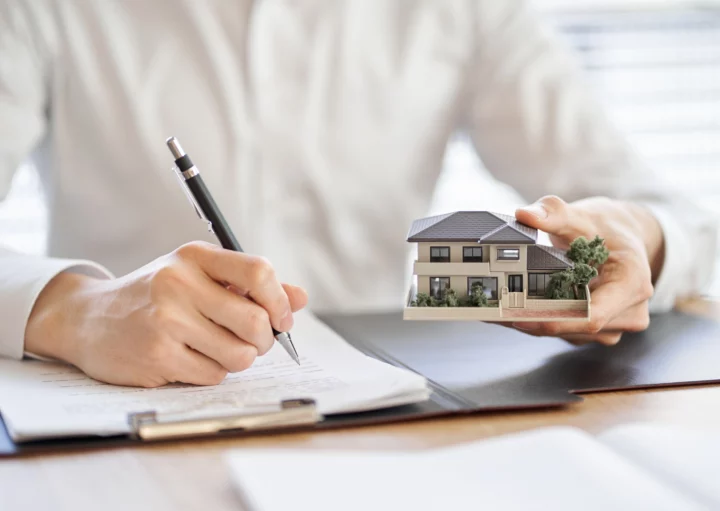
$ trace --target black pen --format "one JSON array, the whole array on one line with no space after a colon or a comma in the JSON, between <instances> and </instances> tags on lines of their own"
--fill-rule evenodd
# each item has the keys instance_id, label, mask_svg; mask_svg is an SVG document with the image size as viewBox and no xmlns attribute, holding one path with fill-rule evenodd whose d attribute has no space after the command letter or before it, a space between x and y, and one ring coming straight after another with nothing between
<instances>
[{"instance_id":1,"label":"black pen","mask_svg":"<svg viewBox=\"0 0 720 511\"><path fill-rule=\"evenodd\" d=\"M224 249L240 252L243 250L214 200L200 175L199 171L190 158L184 151L175 137L170 137L166 142L175 160L177 174L189 199L195 208L198 216L208 224L209 231L214 233ZM294 361L299 365L300 361L289 333L276 331L273 327L273 334L278 343L283 347Z\"/></svg>"}]
</instances>

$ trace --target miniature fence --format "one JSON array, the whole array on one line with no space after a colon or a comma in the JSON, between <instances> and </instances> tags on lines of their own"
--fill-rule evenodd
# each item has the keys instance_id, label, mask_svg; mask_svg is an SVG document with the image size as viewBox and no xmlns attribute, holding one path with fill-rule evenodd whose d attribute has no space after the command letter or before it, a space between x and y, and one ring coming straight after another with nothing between
<instances>
[{"instance_id":1,"label":"miniature fence","mask_svg":"<svg viewBox=\"0 0 720 511\"><path fill-rule=\"evenodd\" d=\"M588 306L587 300L568 300L546 299L528 299L526 302L526 308L533 310L586 310Z\"/></svg>"},{"instance_id":2,"label":"miniature fence","mask_svg":"<svg viewBox=\"0 0 720 511\"><path fill-rule=\"evenodd\" d=\"M496 320L501 318L501 313L500 308L496 307L406 307L403 314L404 319L427 320L454 320L459 321L464 320L483 321Z\"/></svg>"},{"instance_id":3,"label":"miniature fence","mask_svg":"<svg viewBox=\"0 0 720 511\"><path fill-rule=\"evenodd\" d=\"M569 300L547 299L526 299L526 309L545 310L588 310L588 317L590 314L590 304L591 300L589 287L585 285L585 295L588 299Z\"/></svg>"}]
</instances>

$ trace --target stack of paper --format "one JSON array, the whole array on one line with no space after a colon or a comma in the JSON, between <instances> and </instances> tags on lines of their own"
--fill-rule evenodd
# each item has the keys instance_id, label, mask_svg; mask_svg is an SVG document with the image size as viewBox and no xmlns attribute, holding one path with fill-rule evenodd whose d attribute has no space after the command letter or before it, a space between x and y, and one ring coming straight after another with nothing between
<instances>
[{"instance_id":1,"label":"stack of paper","mask_svg":"<svg viewBox=\"0 0 720 511\"><path fill-rule=\"evenodd\" d=\"M271 449L246 449L233 451L228 458L240 496L248 511L283 511L289 509L311 509L315 511L394 510L513 510L544 509L576 511L625 509L663 511L720 509L720 434L677 431L672 428L637 425L617 428L595 438L579 430L568 428L552 428L448 448L417 452L310 451Z\"/></svg>"},{"instance_id":2,"label":"stack of paper","mask_svg":"<svg viewBox=\"0 0 720 511\"><path fill-rule=\"evenodd\" d=\"M327 414L375 409L427 400L429 393L425 379L420 375L382 363L357 351L311 314L305 312L297 315L292 335L301 359L299 368L277 344L266 356L258 359L250 370L229 375L221 385L210 387L174 385L156 389L147 389L112 386L91 379L70 366L34 361L0 360L0 410L11 435L16 442L45 438L84 435L108 435L128 433L127 414L152 410L162 413L180 413L189 417L242 413L257 405L274 404L283 399L312 398L317 401L320 413Z\"/></svg>"}]
</instances>

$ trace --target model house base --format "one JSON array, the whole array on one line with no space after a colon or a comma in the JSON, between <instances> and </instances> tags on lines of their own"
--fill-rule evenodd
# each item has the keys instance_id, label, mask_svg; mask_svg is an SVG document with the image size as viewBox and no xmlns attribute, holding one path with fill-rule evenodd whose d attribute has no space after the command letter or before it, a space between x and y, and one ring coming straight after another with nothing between
<instances>
[{"instance_id":1,"label":"model house base","mask_svg":"<svg viewBox=\"0 0 720 511\"><path fill-rule=\"evenodd\" d=\"M513 217L485 211L461 211L416 220L410 228L407 241L417 244L417 258L413 265L414 285L406 305L404 318L411 320L471 320L516 322L529 321L570 321L587 320L590 316L590 299L557 299L545 297L553 275L573 268L573 264L562 250L537 244L537 230L520 223ZM453 294L455 303L467 304L473 293L482 294L482 306L438 306L448 294ZM418 296L431 301L431 306L412 305ZM584 297L590 297L589 291L586 285Z\"/></svg>"},{"instance_id":2,"label":"model house base","mask_svg":"<svg viewBox=\"0 0 720 511\"><path fill-rule=\"evenodd\" d=\"M469 321L512 322L566 321L588 321L591 314L591 300L570 300L530 299L526 301L526 306L522 308L510 307L508 301L499 300L495 303L491 301L489 307L419 307L411 305L416 298L416 289L414 285L409 294L403 313L403 320L436 320ZM590 296L586 286L586 296Z\"/></svg>"}]
</instances>

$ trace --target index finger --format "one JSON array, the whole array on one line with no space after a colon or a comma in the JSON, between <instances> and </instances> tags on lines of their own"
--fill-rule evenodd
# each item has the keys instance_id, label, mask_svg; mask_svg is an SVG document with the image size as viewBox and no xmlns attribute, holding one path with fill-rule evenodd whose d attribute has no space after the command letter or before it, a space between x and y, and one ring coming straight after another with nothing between
<instances>
[{"instance_id":1,"label":"index finger","mask_svg":"<svg viewBox=\"0 0 720 511\"><path fill-rule=\"evenodd\" d=\"M267 311L273 328L279 331L287 331L292 327L293 321L290 303L287 295L277 278L273 266L264 258L259 256L227 250L208 244L208 246L197 249L191 251L191 257L210 278L220 283L232 285Z\"/></svg>"}]
</instances>

